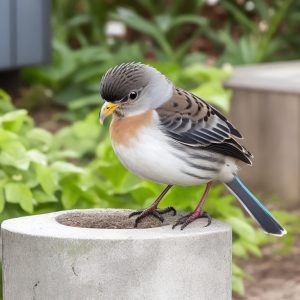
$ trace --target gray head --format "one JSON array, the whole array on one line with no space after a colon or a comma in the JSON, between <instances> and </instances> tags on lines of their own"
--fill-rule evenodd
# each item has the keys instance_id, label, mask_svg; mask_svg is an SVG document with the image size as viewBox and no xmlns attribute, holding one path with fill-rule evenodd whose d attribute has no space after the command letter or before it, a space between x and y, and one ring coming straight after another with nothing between
<instances>
[{"instance_id":1,"label":"gray head","mask_svg":"<svg viewBox=\"0 0 300 300\"><path fill-rule=\"evenodd\" d=\"M170 99L173 89L173 85L167 78L154 68L140 63L124 63L108 70L102 78L100 85L100 92L101 96L106 102L102 109L101 114L102 119L114 112L120 116L129 116L144 112L148 110L154 109L160 106L165 102Z\"/></svg>"},{"instance_id":2,"label":"gray head","mask_svg":"<svg viewBox=\"0 0 300 300\"><path fill-rule=\"evenodd\" d=\"M113 68L109 69L103 77L100 84L100 92L101 96L105 101L114 102L124 102L128 98L134 98L134 96L129 94L132 92L138 93L142 88L148 84L149 80L146 75L145 66L139 63L127 63L116 66Z\"/></svg>"}]
</instances>

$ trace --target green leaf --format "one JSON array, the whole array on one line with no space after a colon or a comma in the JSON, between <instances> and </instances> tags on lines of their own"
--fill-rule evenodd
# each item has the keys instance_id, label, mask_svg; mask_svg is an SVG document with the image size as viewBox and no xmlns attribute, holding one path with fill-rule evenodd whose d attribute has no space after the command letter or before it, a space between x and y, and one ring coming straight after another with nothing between
<instances>
[{"instance_id":1,"label":"green leaf","mask_svg":"<svg viewBox=\"0 0 300 300\"><path fill-rule=\"evenodd\" d=\"M48 131L44 129L40 128L34 128L27 133L27 137L32 141L35 142L39 142L44 144L48 146L52 143L53 138L52 134Z\"/></svg>"},{"instance_id":2,"label":"green leaf","mask_svg":"<svg viewBox=\"0 0 300 300\"><path fill-rule=\"evenodd\" d=\"M229 1L223 1L222 3L227 10L232 14L239 23L247 29L254 33L258 31L258 29L255 22L253 22L247 17L245 13L243 13L243 10L239 8L235 5L233 4Z\"/></svg>"},{"instance_id":3,"label":"green leaf","mask_svg":"<svg viewBox=\"0 0 300 300\"><path fill-rule=\"evenodd\" d=\"M0 89L0 112L1 114L6 113L13 110L14 108L12 104L11 103L11 99L10 97L4 90Z\"/></svg>"},{"instance_id":4,"label":"green leaf","mask_svg":"<svg viewBox=\"0 0 300 300\"><path fill-rule=\"evenodd\" d=\"M27 111L25 110L16 110L9 112L0 117L0 127L2 124L3 128L4 128L11 131L18 131L21 127L23 123L27 116Z\"/></svg>"},{"instance_id":5,"label":"green leaf","mask_svg":"<svg viewBox=\"0 0 300 300\"><path fill-rule=\"evenodd\" d=\"M205 29L208 22L207 23L207 19L198 15L187 15L181 14L173 19L171 23L171 27L175 27L181 25L189 23L192 24L196 25L200 27L204 27L202 28Z\"/></svg>"},{"instance_id":6,"label":"green leaf","mask_svg":"<svg viewBox=\"0 0 300 300\"><path fill-rule=\"evenodd\" d=\"M73 101L69 103L68 106L71 110L75 110L83 108L90 105L94 106L99 105L100 101L99 99L99 95L98 93L96 94L86 95L82 97L72 100Z\"/></svg>"},{"instance_id":7,"label":"green leaf","mask_svg":"<svg viewBox=\"0 0 300 300\"><path fill-rule=\"evenodd\" d=\"M98 124L97 119L95 119L94 122L86 122L88 121L77 122L73 125L72 130L72 131L76 137L77 137L80 139L84 139L89 138L93 140L94 139L99 138L100 128L100 127Z\"/></svg>"},{"instance_id":8,"label":"green leaf","mask_svg":"<svg viewBox=\"0 0 300 300\"><path fill-rule=\"evenodd\" d=\"M233 243L232 250L233 255L236 256L246 258L248 257L247 251L246 249L240 241L238 240Z\"/></svg>"},{"instance_id":9,"label":"green leaf","mask_svg":"<svg viewBox=\"0 0 300 300\"><path fill-rule=\"evenodd\" d=\"M234 263L232 265L232 274L242 277L245 276L245 272L237 265Z\"/></svg>"},{"instance_id":10,"label":"green leaf","mask_svg":"<svg viewBox=\"0 0 300 300\"><path fill-rule=\"evenodd\" d=\"M4 209L5 205L5 203L4 191L3 187L0 187L0 212L1 214Z\"/></svg>"},{"instance_id":11,"label":"green leaf","mask_svg":"<svg viewBox=\"0 0 300 300\"><path fill-rule=\"evenodd\" d=\"M59 161L58 161L52 164L53 171L54 170L63 173L76 173L81 174L79 173L84 173L84 169L67 162Z\"/></svg>"},{"instance_id":12,"label":"green leaf","mask_svg":"<svg viewBox=\"0 0 300 300\"><path fill-rule=\"evenodd\" d=\"M39 182L43 189L48 195L53 196L53 195L58 188L58 174L50 167L37 164L36 163L35 168L37 173L37 177Z\"/></svg>"},{"instance_id":13,"label":"green leaf","mask_svg":"<svg viewBox=\"0 0 300 300\"><path fill-rule=\"evenodd\" d=\"M258 257L261 257L262 255L262 254L258 246L259 245L257 245L253 243L248 241L243 240L240 242L248 252Z\"/></svg>"},{"instance_id":14,"label":"green leaf","mask_svg":"<svg viewBox=\"0 0 300 300\"><path fill-rule=\"evenodd\" d=\"M207 82L214 81L220 81L228 78L230 74L228 71L221 69L204 65L202 65L198 63L187 67L183 69L182 74L183 76L189 78L187 79L195 80L196 78L198 85L202 81L209 81Z\"/></svg>"},{"instance_id":15,"label":"green leaf","mask_svg":"<svg viewBox=\"0 0 300 300\"><path fill-rule=\"evenodd\" d=\"M0 162L4 165L10 165L15 167L21 170L26 170L28 169L30 164L30 160L26 150L24 146L19 142L15 141L11 141L1 145L2 151L0 154Z\"/></svg>"},{"instance_id":16,"label":"green leaf","mask_svg":"<svg viewBox=\"0 0 300 300\"><path fill-rule=\"evenodd\" d=\"M239 234L241 238L251 242L255 242L256 240L256 233L253 227L248 223L244 220L242 220L236 217L229 217L227 220L227 222L231 224L234 232Z\"/></svg>"},{"instance_id":17,"label":"green leaf","mask_svg":"<svg viewBox=\"0 0 300 300\"><path fill-rule=\"evenodd\" d=\"M142 180L131 173L127 171L126 176L123 177L115 191L116 193L123 194L134 191L135 190L144 186Z\"/></svg>"},{"instance_id":18,"label":"green leaf","mask_svg":"<svg viewBox=\"0 0 300 300\"><path fill-rule=\"evenodd\" d=\"M99 166L99 170L104 177L111 183L111 193L115 193L117 191L124 180L128 173L128 171L118 162L114 163L116 164L110 165L112 164L107 165L103 165Z\"/></svg>"},{"instance_id":19,"label":"green leaf","mask_svg":"<svg viewBox=\"0 0 300 300\"><path fill-rule=\"evenodd\" d=\"M70 180L67 180L62 183L62 203L64 208L67 209L71 209L75 205L79 198L81 192L79 188L74 183L69 181Z\"/></svg>"},{"instance_id":20,"label":"green leaf","mask_svg":"<svg viewBox=\"0 0 300 300\"><path fill-rule=\"evenodd\" d=\"M33 199L31 191L25 184L21 183L10 183L5 186L5 191L6 201L10 203L19 203L22 209L28 213L33 213Z\"/></svg>"},{"instance_id":21,"label":"green leaf","mask_svg":"<svg viewBox=\"0 0 300 300\"><path fill-rule=\"evenodd\" d=\"M243 278L235 276L233 276L232 281L232 287L233 291L240 295L244 295L245 294L245 290L243 280Z\"/></svg>"},{"instance_id":22,"label":"green leaf","mask_svg":"<svg viewBox=\"0 0 300 300\"><path fill-rule=\"evenodd\" d=\"M42 165L47 165L47 156L41 152L35 149L31 149L33 150L29 150L27 153L30 160L30 161L38 163Z\"/></svg>"},{"instance_id":23,"label":"green leaf","mask_svg":"<svg viewBox=\"0 0 300 300\"><path fill-rule=\"evenodd\" d=\"M45 203L58 202L58 200L54 195L50 195L43 192L39 190L33 192L33 197L36 201L38 203Z\"/></svg>"},{"instance_id":24,"label":"green leaf","mask_svg":"<svg viewBox=\"0 0 300 300\"><path fill-rule=\"evenodd\" d=\"M128 9L123 8L119 8L117 14L111 14L112 17L119 20L123 21L128 26L146 34L153 38L160 46L161 48L169 58L173 56L173 52L171 47L166 39L164 35L159 29L159 28L154 25L150 22L140 16L133 11Z\"/></svg>"},{"instance_id":25,"label":"green leaf","mask_svg":"<svg viewBox=\"0 0 300 300\"><path fill-rule=\"evenodd\" d=\"M6 122L16 121L23 117L27 115L27 111L22 109L23 110L15 110L11 112L9 112L0 117L0 124L2 124Z\"/></svg>"},{"instance_id":26,"label":"green leaf","mask_svg":"<svg viewBox=\"0 0 300 300\"><path fill-rule=\"evenodd\" d=\"M4 129L0 127L0 145L2 145L8 142L9 141L16 140L20 137L15 133L7 130L4 130Z\"/></svg>"}]
</instances>

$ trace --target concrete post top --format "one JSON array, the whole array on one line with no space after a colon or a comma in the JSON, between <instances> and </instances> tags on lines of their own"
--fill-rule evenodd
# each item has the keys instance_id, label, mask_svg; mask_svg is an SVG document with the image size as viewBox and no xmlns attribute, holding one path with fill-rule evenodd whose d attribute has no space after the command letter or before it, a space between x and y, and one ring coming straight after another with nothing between
<instances>
[{"instance_id":1,"label":"concrete post top","mask_svg":"<svg viewBox=\"0 0 300 300\"><path fill-rule=\"evenodd\" d=\"M292 61L288 62L277 62L253 65L248 65L235 67L234 69L232 78L224 83L225 87L237 89L246 89L255 90L272 91L296 94L300 94L300 61Z\"/></svg>"},{"instance_id":2,"label":"concrete post top","mask_svg":"<svg viewBox=\"0 0 300 300\"><path fill-rule=\"evenodd\" d=\"M4 221L1 226L1 230L24 235L42 237L65 239L88 240L121 240L128 239L132 240L139 239L169 239L193 236L203 236L212 235L220 233L231 232L231 226L213 218L211 226L205 227L207 219L201 219L197 220L191 224L183 231L179 227L172 230L172 226L178 218L184 214L182 211L175 216L164 215L165 220L163 224L151 216L142 221L139 228L133 228L134 218L128 220L128 216L132 210L122 209L86 209L84 210L71 210L39 215L16 218Z\"/></svg>"}]
</instances>

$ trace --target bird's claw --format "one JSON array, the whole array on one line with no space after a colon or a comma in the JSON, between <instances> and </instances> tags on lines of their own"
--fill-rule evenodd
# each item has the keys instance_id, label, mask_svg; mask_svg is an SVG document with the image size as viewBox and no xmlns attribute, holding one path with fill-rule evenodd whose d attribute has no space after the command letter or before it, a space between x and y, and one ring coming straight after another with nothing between
<instances>
[{"instance_id":1,"label":"bird's claw","mask_svg":"<svg viewBox=\"0 0 300 300\"><path fill-rule=\"evenodd\" d=\"M206 227L210 225L212 220L211 216L206 212L201 213L197 212L193 212L178 219L178 220L172 227L173 230L176 226L181 225L181 230L185 229L184 228L195 220L201 218L207 218L208 220L207 224L203 227Z\"/></svg>"},{"instance_id":2,"label":"bird's claw","mask_svg":"<svg viewBox=\"0 0 300 300\"><path fill-rule=\"evenodd\" d=\"M170 212L173 212L173 216L177 215L176 214L176 209L170 206L164 209L159 209L155 207L150 207L144 210L138 210L133 212L129 215L129 219L130 218L136 215L138 215L139 216L135 219L135 223L134 227L136 228L137 227L139 222L144 218L151 215L158 219L159 220L163 223L164 222L164 218L160 215Z\"/></svg>"}]
</instances>

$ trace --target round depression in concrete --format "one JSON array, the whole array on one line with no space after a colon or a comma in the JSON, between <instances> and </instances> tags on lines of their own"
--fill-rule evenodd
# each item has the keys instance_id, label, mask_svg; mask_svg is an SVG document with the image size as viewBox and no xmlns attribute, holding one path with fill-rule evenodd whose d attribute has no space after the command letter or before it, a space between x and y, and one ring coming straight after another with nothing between
<instances>
[{"instance_id":1,"label":"round depression in concrete","mask_svg":"<svg viewBox=\"0 0 300 300\"><path fill-rule=\"evenodd\" d=\"M127 219L131 210L103 209L65 211L7 220L2 223L3 259L4 298L9 299L125 299L192 299L231 299L231 229L229 225L214 219L209 227L205 227L207 220L199 219L182 231L179 227L173 230L171 225L181 216L164 215L166 221L162 224L152 217L144 220L138 229L133 228L134 219Z\"/></svg>"},{"instance_id":2,"label":"round depression in concrete","mask_svg":"<svg viewBox=\"0 0 300 300\"><path fill-rule=\"evenodd\" d=\"M87 228L110 229L134 229L134 221L137 216L133 216L132 218L129 218L129 215L132 211L112 209L104 209L102 210L97 210L75 211L67 212L56 217L57 222L64 225L75 227ZM156 217L150 216L143 219L141 221L136 229L142 229L158 227L174 224L177 218L184 215L184 213L180 211L176 217L172 213L164 214L164 223L160 222Z\"/></svg>"}]
</instances>

